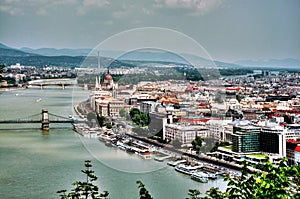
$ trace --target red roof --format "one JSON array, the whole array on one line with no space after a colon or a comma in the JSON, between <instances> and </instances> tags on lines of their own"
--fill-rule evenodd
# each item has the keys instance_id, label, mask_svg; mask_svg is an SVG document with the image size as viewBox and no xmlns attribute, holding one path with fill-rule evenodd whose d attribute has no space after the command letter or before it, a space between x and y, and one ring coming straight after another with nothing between
<instances>
[{"instance_id":1,"label":"red roof","mask_svg":"<svg viewBox=\"0 0 300 199\"><path fill-rule=\"evenodd\" d=\"M288 139L285 141L291 143L296 144L300 144L300 140Z\"/></svg>"},{"instance_id":2,"label":"red roof","mask_svg":"<svg viewBox=\"0 0 300 199\"><path fill-rule=\"evenodd\" d=\"M237 87L227 87L226 90L235 91L245 90L243 88Z\"/></svg>"},{"instance_id":3,"label":"red roof","mask_svg":"<svg viewBox=\"0 0 300 199\"><path fill-rule=\"evenodd\" d=\"M300 146L297 146L295 149L295 151L300 152Z\"/></svg>"},{"instance_id":4,"label":"red roof","mask_svg":"<svg viewBox=\"0 0 300 199\"><path fill-rule=\"evenodd\" d=\"M113 80L112 76L109 74L108 73L105 77L105 80Z\"/></svg>"},{"instance_id":5,"label":"red roof","mask_svg":"<svg viewBox=\"0 0 300 199\"><path fill-rule=\"evenodd\" d=\"M143 155L151 155L151 152L147 151L143 152Z\"/></svg>"}]
</instances>

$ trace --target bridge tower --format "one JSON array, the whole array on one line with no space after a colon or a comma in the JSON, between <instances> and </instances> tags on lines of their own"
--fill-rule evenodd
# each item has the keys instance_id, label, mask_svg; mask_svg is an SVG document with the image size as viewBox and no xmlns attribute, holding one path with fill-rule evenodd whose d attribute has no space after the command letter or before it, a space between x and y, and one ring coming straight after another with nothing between
<instances>
[{"instance_id":1,"label":"bridge tower","mask_svg":"<svg viewBox=\"0 0 300 199\"><path fill-rule=\"evenodd\" d=\"M42 124L41 129L44 130L48 130L50 129L49 124L50 124L49 119L49 117L48 110L44 109L42 111Z\"/></svg>"}]
</instances>

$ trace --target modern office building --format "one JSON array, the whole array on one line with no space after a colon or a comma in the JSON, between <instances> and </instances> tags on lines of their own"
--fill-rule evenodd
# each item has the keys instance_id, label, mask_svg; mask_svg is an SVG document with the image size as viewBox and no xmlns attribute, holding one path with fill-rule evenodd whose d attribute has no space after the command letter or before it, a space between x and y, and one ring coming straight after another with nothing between
<instances>
[{"instance_id":1,"label":"modern office building","mask_svg":"<svg viewBox=\"0 0 300 199\"><path fill-rule=\"evenodd\" d=\"M165 127L166 123L167 125L167 113L150 112L149 115L149 123L148 128L150 132L154 135L159 136L163 139L165 139L164 135Z\"/></svg>"},{"instance_id":2,"label":"modern office building","mask_svg":"<svg viewBox=\"0 0 300 199\"><path fill-rule=\"evenodd\" d=\"M235 152L243 152L241 153L248 152L256 152L260 151L260 127L255 126L251 125L248 125L244 126L234 126L233 129L232 138L231 136L233 148L231 149Z\"/></svg>"},{"instance_id":3,"label":"modern office building","mask_svg":"<svg viewBox=\"0 0 300 199\"><path fill-rule=\"evenodd\" d=\"M276 124L272 125L270 125L263 127L262 128L260 134L260 149L262 152L279 154L282 157L286 157L286 135L287 129L283 127Z\"/></svg>"}]
</instances>

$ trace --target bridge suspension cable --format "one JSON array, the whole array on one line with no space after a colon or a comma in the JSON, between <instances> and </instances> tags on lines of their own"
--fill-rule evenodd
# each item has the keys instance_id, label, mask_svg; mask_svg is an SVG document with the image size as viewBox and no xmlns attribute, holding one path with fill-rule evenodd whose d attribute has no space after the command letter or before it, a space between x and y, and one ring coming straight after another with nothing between
<instances>
[{"instance_id":1,"label":"bridge suspension cable","mask_svg":"<svg viewBox=\"0 0 300 199\"><path fill-rule=\"evenodd\" d=\"M51 113L49 111L48 115L49 113L49 116L53 116L61 119L70 120L70 118L65 117Z\"/></svg>"}]
</instances>

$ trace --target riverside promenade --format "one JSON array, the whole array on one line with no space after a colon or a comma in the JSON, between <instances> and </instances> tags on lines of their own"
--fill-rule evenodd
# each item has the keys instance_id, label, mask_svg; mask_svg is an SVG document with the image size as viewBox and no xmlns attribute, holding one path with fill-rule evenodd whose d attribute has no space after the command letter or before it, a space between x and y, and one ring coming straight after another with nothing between
<instances>
[{"instance_id":1,"label":"riverside promenade","mask_svg":"<svg viewBox=\"0 0 300 199\"><path fill-rule=\"evenodd\" d=\"M214 157L208 156L204 154L199 154L201 155L189 153L188 151L181 149L177 149L172 146L172 145L168 144L164 144L145 136L141 136L134 133L130 131L126 131L125 134L127 136L146 143L163 149L169 152L169 153L173 153L175 157L182 158L190 158L188 159L204 162L212 166L213 167L218 166L227 168L235 170L240 170L242 169L242 165L237 164L230 162L218 159ZM74 109L80 118L86 118L86 116L89 112L93 111L90 106L89 102L85 101L74 106ZM251 169L252 173L257 171L255 169ZM124 121L122 121L123 123L124 125ZM117 120L116 123L118 123Z\"/></svg>"}]
</instances>

